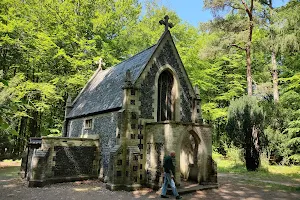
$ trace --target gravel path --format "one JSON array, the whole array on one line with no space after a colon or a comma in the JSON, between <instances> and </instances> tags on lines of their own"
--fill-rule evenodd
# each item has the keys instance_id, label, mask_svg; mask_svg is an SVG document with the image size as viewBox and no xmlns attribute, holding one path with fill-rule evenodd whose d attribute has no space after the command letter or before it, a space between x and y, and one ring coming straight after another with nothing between
<instances>
[{"instance_id":1,"label":"gravel path","mask_svg":"<svg viewBox=\"0 0 300 200\"><path fill-rule=\"evenodd\" d=\"M160 199L159 190L158 192L147 189L142 189L138 191L131 192L119 191L111 191L107 190L102 182L96 181L86 181L66 183L55 184L43 187L44 188L28 188L25 182L19 178L16 178L16 169L13 170L7 170L12 173L8 173L0 176L0 199L3 200L57 200L61 199L66 200L103 200L107 199L112 200L125 199L123 200L138 199ZM283 200L287 199L291 200L295 199L300 200L300 192L292 192L275 190L269 190L267 186L257 186L249 185L246 180L235 178L225 174L220 174L219 179L219 189L208 190L204 191L199 191L195 193L183 195L183 199L193 200L200 199L210 200L227 199L233 200L237 199L258 200L266 199L267 200ZM2 169L0 167L0 174Z\"/></svg>"}]
</instances>

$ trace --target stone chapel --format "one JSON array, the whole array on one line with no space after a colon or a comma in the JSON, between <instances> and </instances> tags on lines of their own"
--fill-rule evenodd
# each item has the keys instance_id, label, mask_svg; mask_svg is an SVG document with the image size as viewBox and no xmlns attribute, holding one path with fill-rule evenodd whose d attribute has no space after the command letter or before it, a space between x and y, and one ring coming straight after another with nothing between
<instances>
[{"instance_id":1,"label":"stone chapel","mask_svg":"<svg viewBox=\"0 0 300 200\"><path fill-rule=\"evenodd\" d=\"M131 190L144 186L155 188L161 187L162 181L162 172L163 158L171 151L176 151L176 158L175 162L176 170L175 178L177 183L188 180L201 184L217 183L216 172L216 165L212 159L212 138L210 125L203 123L201 112L201 101L198 86L193 87L181 60L168 27L168 20L161 22L166 24L166 30L156 44L113 67L103 70L100 66L73 102L69 98L66 107L63 137L66 143L68 139L91 138L96 138L98 151L88 151L95 152L94 161L86 160L84 164L94 168L93 174L105 182L107 187L112 190L124 189ZM85 153L81 143L76 148L72 150L68 147L54 147L53 151L57 158L51 159L47 158L45 162L53 162L52 167L45 167L51 171L43 174L62 176L66 172L70 177L73 172L58 165L59 160L74 158L81 153L88 157L89 153ZM43 154L35 152L38 157ZM63 149L65 153L58 153ZM46 150L50 153L49 146ZM91 172L86 168L86 173ZM72 155L72 151L78 153Z\"/></svg>"}]
</instances>

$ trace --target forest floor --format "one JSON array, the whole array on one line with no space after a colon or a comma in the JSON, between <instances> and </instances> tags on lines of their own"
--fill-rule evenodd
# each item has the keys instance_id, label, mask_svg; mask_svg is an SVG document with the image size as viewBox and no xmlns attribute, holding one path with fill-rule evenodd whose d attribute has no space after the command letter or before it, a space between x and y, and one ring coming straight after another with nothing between
<instances>
[{"instance_id":1,"label":"forest floor","mask_svg":"<svg viewBox=\"0 0 300 200\"><path fill-rule=\"evenodd\" d=\"M54 199L79 200L83 199L90 200L108 199L113 200L122 199L126 200L135 199L160 199L160 193L147 188L132 192L118 191L111 191L107 190L102 182L96 181L83 181L55 184L46 186L42 188L28 188L27 184L24 180L20 179L18 174L20 167L19 168L20 162L0 162L0 199L3 200L50 200ZM244 174L230 173L224 172L218 174L219 188L210 190L199 191L192 193L183 195L183 199L193 200L200 199L212 200L215 199L236 199L259 200L265 199L269 200L300 199L300 180L296 179L292 179L289 181L288 179L280 180L269 179L265 177L261 178L248 176Z\"/></svg>"}]
</instances>

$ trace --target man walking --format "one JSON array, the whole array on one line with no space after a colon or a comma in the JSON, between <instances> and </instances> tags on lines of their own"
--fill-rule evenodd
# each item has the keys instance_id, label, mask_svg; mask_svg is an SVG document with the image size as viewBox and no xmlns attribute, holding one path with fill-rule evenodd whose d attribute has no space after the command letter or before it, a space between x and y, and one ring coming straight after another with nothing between
<instances>
[{"instance_id":1,"label":"man walking","mask_svg":"<svg viewBox=\"0 0 300 200\"><path fill-rule=\"evenodd\" d=\"M163 167L164 169L164 182L162 188L161 198L168 198L168 196L166 196L167 189L168 185L170 185L172 189L174 197L175 195L177 200L182 198L178 193L175 184L174 179L175 171L175 167L172 159L175 158L175 153L173 150L168 157L167 155L164 159Z\"/></svg>"}]
</instances>

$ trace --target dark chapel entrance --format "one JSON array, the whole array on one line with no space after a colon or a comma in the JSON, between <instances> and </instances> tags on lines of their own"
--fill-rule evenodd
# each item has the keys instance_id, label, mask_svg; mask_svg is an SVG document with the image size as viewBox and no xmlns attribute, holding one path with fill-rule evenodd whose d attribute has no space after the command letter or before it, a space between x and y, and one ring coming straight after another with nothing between
<instances>
[{"instance_id":1,"label":"dark chapel entrance","mask_svg":"<svg viewBox=\"0 0 300 200\"><path fill-rule=\"evenodd\" d=\"M180 167L181 177L182 183L183 185L192 183L193 181L194 183L198 182L198 175L199 169L198 165L199 159L199 151L200 139L198 135L198 134L193 131L188 131L185 134L181 144L180 155Z\"/></svg>"}]
</instances>

